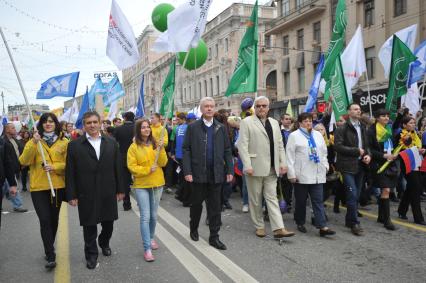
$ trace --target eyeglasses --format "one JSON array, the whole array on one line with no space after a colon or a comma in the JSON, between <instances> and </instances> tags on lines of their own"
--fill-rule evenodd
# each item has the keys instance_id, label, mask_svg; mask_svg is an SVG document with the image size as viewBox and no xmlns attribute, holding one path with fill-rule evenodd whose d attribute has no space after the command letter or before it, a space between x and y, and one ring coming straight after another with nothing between
<instances>
[{"instance_id":1,"label":"eyeglasses","mask_svg":"<svg viewBox=\"0 0 426 283\"><path fill-rule=\"evenodd\" d=\"M258 104L254 107L259 108L266 108L269 106L266 104Z\"/></svg>"}]
</instances>

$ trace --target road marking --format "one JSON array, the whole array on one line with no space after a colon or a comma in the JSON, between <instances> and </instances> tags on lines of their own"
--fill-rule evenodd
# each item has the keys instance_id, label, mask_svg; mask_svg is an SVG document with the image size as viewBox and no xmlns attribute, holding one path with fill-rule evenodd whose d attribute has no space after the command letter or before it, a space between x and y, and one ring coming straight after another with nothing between
<instances>
[{"instance_id":1,"label":"road marking","mask_svg":"<svg viewBox=\"0 0 426 283\"><path fill-rule=\"evenodd\" d=\"M409 228L420 231L425 232L426 232L426 228L420 226L415 224L408 223L394 219L391 219L393 223L404 227ZM373 214L361 209L358 209L361 213L369 218L373 219L377 219L378 215ZM324 203L331 206L335 205L332 203L327 201L327 202ZM339 207L342 209L347 210L347 208L342 206Z\"/></svg>"},{"instance_id":2,"label":"road marking","mask_svg":"<svg viewBox=\"0 0 426 283\"><path fill-rule=\"evenodd\" d=\"M216 282L218 283L222 281L217 277L202 263L184 246L169 232L164 228L161 224L157 223L156 228L157 231L156 236L167 248L181 263L190 273L198 282ZM138 217L140 217L140 214L137 208L137 204L135 200L131 196L131 201L133 210Z\"/></svg>"},{"instance_id":3,"label":"road marking","mask_svg":"<svg viewBox=\"0 0 426 283\"><path fill-rule=\"evenodd\" d=\"M206 257L229 277L235 282L259 282L244 270L220 252L214 248L209 245L206 241L201 238L196 242L190 240L189 235L189 228L183 224L177 219L169 213L163 208L159 207L158 211L158 215L166 222L194 247Z\"/></svg>"},{"instance_id":4,"label":"road marking","mask_svg":"<svg viewBox=\"0 0 426 283\"><path fill-rule=\"evenodd\" d=\"M54 282L66 283L70 282L70 268L69 245L68 218L68 204L65 202L63 202L60 211L59 219L57 243L57 266L55 269Z\"/></svg>"}]
</instances>

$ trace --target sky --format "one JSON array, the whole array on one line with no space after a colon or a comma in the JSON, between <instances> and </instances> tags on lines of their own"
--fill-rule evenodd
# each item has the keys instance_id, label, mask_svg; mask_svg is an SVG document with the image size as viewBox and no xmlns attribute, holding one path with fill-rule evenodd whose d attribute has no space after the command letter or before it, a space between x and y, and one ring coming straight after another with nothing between
<instances>
[{"instance_id":1,"label":"sky","mask_svg":"<svg viewBox=\"0 0 426 283\"><path fill-rule=\"evenodd\" d=\"M116 67L105 54L111 0L0 0L0 24L6 37L30 103L46 104L53 108L63 107L63 101L70 99L58 97L47 100L35 100L36 94L42 83L52 76L73 72L80 71L80 76L77 89L76 96L83 95L87 86L91 86L94 81L94 73L104 71L117 71ZM169 3L176 7L187 0L170 0L166 1L146 0L116 0L132 27L137 38L146 26L151 24L151 13L155 6L161 3ZM23 104L24 99L3 41L0 42L0 92L4 92L4 101L7 112L7 105ZM213 0L208 17L209 21L234 2L241 2L253 4L256 0ZM260 0L262 4L268 0Z\"/></svg>"}]
</instances>

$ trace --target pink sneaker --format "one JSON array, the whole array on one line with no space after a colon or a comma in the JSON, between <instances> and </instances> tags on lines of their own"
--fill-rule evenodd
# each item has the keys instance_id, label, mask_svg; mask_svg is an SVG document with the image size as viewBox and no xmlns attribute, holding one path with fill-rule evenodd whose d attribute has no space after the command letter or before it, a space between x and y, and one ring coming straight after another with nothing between
<instances>
[{"instance_id":1,"label":"pink sneaker","mask_svg":"<svg viewBox=\"0 0 426 283\"><path fill-rule=\"evenodd\" d=\"M151 250L147 250L144 254L144 257L145 261L149 262L153 262L155 259L153 255L152 254Z\"/></svg>"},{"instance_id":2,"label":"pink sneaker","mask_svg":"<svg viewBox=\"0 0 426 283\"><path fill-rule=\"evenodd\" d=\"M151 246L152 250L157 250L159 247L158 243L153 239L152 241L151 239Z\"/></svg>"}]
</instances>

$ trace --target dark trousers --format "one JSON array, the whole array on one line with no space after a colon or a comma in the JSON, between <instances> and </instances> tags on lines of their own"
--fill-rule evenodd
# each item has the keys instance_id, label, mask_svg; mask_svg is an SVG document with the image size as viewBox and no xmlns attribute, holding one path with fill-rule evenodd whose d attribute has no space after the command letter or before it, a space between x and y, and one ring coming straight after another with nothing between
<instances>
[{"instance_id":1,"label":"dark trousers","mask_svg":"<svg viewBox=\"0 0 426 283\"><path fill-rule=\"evenodd\" d=\"M97 237L100 248L104 248L109 247L109 242L112 235L113 229L113 221L105 221L101 222L102 230L98 238L97 231L97 225L83 226L83 232L85 245L84 249L85 253L85 257L87 261L91 260L92 261L96 261L98 257Z\"/></svg>"},{"instance_id":2,"label":"dark trousers","mask_svg":"<svg viewBox=\"0 0 426 283\"><path fill-rule=\"evenodd\" d=\"M225 181L222 185L222 204L228 203L232 193L232 184Z\"/></svg>"},{"instance_id":3,"label":"dark trousers","mask_svg":"<svg viewBox=\"0 0 426 283\"><path fill-rule=\"evenodd\" d=\"M294 218L297 225L304 225L306 216L306 207L308 195L310 197L315 219L315 224L318 228L322 228L326 227L326 221L323 200L323 184L301 184L297 183L295 186L295 201L296 199Z\"/></svg>"},{"instance_id":4,"label":"dark trousers","mask_svg":"<svg viewBox=\"0 0 426 283\"><path fill-rule=\"evenodd\" d=\"M214 239L219 237L218 233L220 229L221 223L221 200L222 184L198 183L191 183L192 191L191 197L192 201L192 205L190 208L190 227L191 231L197 230L199 225L203 207L202 205L203 201L206 201L207 213L209 221L210 239Z\"/></svg>"},{"instance_id":5,"label":"dark trousers","mask_svg":"<svg viewBox=\"0 0 426 283\"><path fill-rule=\"evenodd\" d=\"M60 209L62 201L65 200L65 189L55 190L56 196L51 198L51 194L50 190L31 192L31 196L34 207L37 215L39 219L41 236L43 243L45 254L49 261L55 261L55 253L54 244L56 236L58 225Z\"/></svg>"},{"instance_id":6,"label":"dark trousers","mask_svg":"<svg viewBox=\"0 0 426 283\"><path fill-rule=\"evenodd\" d=\"M293 185L288 179L286 175L281 178L280 177L282 191L284 199L288 206L291 207L292 203L293 191Z\"/></svg>"},{"instance_id":7,"label":"dark trousers","mask_svg":"<svg viewBox=\"0 0 426 283\"><path fill-rule=\"evenodd\" d=\"M23 191L27 191L27 180L29 169L29 167L23 167L25 168L21 169L21 179Z\"/></svg>"},{"instance_id":8,"label":"dark trousers","mask_svg":"<svg viewBox=\"0 0 426 283\"><path fill-rule=\"evenodd\" d=\"M130 195L130 188L132 181L132 177L130 172L126 166L123 171L123 177L125 188L125 196L123 200L123 208L125 209L129 209L131 208Z\"/></svg>"},{"instance_id":9,"label":"dark trousers","mask_svg":"<svg viewBox=\"0 0 426 283\"><path fill-rule=\"evenodd\" d=\"M413 171L406 175L405 176L407 183L406 190L404 191L403 196L400 202L398 210L398 214L406 215L408 210L410 204L411 205L414 221L416 223L424 221L423 215L421 209L421 202L420 198L422 191L422 185L420 177L421 172Z\"/></svg>"},{"instance_id":10,"label":"dark trousers","mask_svg":"<svg viewBox=\"0 0 426 283\"><path fill-rule=\"evenodd\" d=\"M345 185L347 213L346 212L345 224L348 226L352 226L359 223L357 216L358 210L358 202L361 190L363 185L364 179L364 170L360 169L358 173L356 174L347 173L343 173L343 180Z\"/></svg>"},{"instance_id":11,"label":"dark trousers","mask_svg":"<svg viewBox=\"0 0 426 283\"><path fill-rule=\"evenodd\" d=\"M189 205L191 202L191 190L192 186L187 182L185 181L182 166L182 159L177 159L177 161L181 169L178 175L178 185L179 183L178 189L176 193L177 199L181 201L184 205Z\"/></svg>"}]
</instances>

